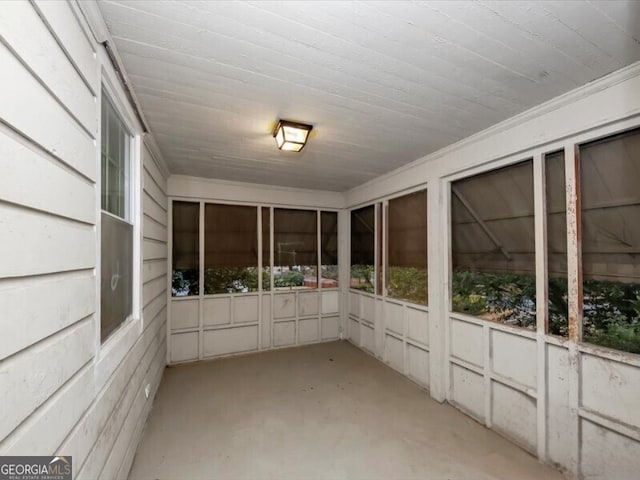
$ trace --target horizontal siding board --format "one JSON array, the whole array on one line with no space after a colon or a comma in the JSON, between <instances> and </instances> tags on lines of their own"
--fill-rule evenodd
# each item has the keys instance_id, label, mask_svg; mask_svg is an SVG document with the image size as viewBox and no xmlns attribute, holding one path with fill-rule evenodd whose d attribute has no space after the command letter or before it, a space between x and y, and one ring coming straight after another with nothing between
<instances>
[{"instance_id":1,"label":"horizontal siding board","mask_svg":"<svg viewBox=\"0 0 640 480\"><path fill-rule=\"evenodd\" d=\"M162 321L166 320L167 313L166 312L167 308L165 291L160 293L162 294L153 299L145 299L146 304L143 310L144 327L146 328L151 323L156 321L161 316L160 320Z\"/></svg>"},{"instance_id":2,"label":"horizontal siding board","mask_svg":"<svg viewBox=\"0 0 640 480\"><path fill-rule=\"evenodd\" d=\"M143 305L155 298L166 289L166 285L167 281L165 277L160 277L143 285Z\"/></svg>"},{"instance_id":3,"label":"horizontal siding board","mask_svg":"<svg viewBox=\"0 0 640 480\"><path fill-rule=\"evenodd\" d=\"M147 172L153 179L162 191L164 196L166 197L167 191L167 180L162 171L156 162L147 145L143 145L143 164L144 168Z\"/></svg>"},{"instance_id":4,"label":"horizontal siding board","mask_svg":"<svg viewBox=\"0 0 640 480\"><path fill-rule=\"evenodd\" d=\"M98 64L93 44L89 39L70 5L65 1L56 2L45 0L32 0L37 9L60 44L65 50L95 94L99 88L99 81Z\"/></svg>"},{"instance_id":5,"label":"horizontal siding board","mask_svg":"<svg viewBox=\"0 0 640 480\"><path fill-rule=\"evenodd\" d=\"M33 455L35 451L39 454L54 454L67 435L93 401L95 392L93 381L93 371L92 364L88 364L71 380L54 394L37 412L29 417L2 445L0 453L4 455Z\"/></svg>"},{"instance_id":6,"label":"horizontal siding board","mask_svg":"<svg viewBox=\"0 0 640 480\"><path fill-rule=\"evenodd\" d=\"M96 251L95 232L93 227L44 214L14 207L10 205L0 204L0 242L3 246L0 250L0 277L13 277L94 268L96 261Z\"/></svg>"},{"instance_id":7,"label":"horizontal siding board","mask_svg":"<svg viewBox=\"0 0 640 480\"><path fill-rule=\"evenodd\" d=\"M0 344L0 360L21 350L94 313L96 309L96 285L93 270L56 275L12 280L0 283L0 332L3 332Z\"/></svg>"},{"instance_id":8,"label":"horizontal siding board","mask_svg":"<svg viewBox=\"0 0 640 480\"><path fill-rule=\"evenodd\" d=\"M4 45L0 43L0 63L2 70L0 77L0 93L1 117L4 122L31 139L47 151L92 180L96 179L96 148L93 140L71 117L50 94L32 75ZM25 102L26 97L29 101Z\"/></svg>"},{"instance_id":9,"label":"horizontal siding board","mask_svg":"<svg viewBox=\"0 0 640 480\"><path fill-rule=\"evenodd\" d=\"M35 147L28 141L5 127L0 126L0 184L0 199L6 201L83 222L94 224L96 220L95 193L95 186L65 167L57 161Z\"/></svg>"},{"instance_id":10,"label":"horizontal siding board","mask_svg":"<svg viewBox=\"0 0 640 480\"><path fill-rule=\"evenodd\" d=\"M143 218L143 237L146 238L160 241L167 242L167 229L166 225L162 225L150 217L145 215Z\"/></svg>"},{"instance_id":11,"label":"horizontal siding board","mask_svg":"<svg viewBox=\"0 0 640 480\"><path fill-rule=\"evenodd\" d=\"M167 218L168 220L167 212L154 201L148 194L144 193L143 196L143 210L144 214L152 218L163 225L167 225Z\"/></svg>"},{"instance_id":12,"label":"horizontal siding board","mask_svg":"<svg viewBox=\"0 0 640 480\"><path fill-rule=\"evenodd\" d=\"M60 47L56 45L55 39L34 8L32 4L25 1L3 2L3 11L0 17L0 31L3 38L39 78L68 109L79 122L95 137L97 130L97 120L94 96Z\"/></svg>"},{"instance_id":13,"label":"horizontal siding board","mask_svg":"<svg viewBox=\"0 0 640 480\"><path fill-rule=\"evenodd\" d=\"M0 362L0 398L2 398L2 409L0 409L0 438L4 438L45 401L93 357L95 342L95 322L92 316L20 354Z\"/></svg>"},{"instance_id":14,"label":"horizontal siding board","mask_svg":"<svg viewBox=\"0 0 640 480\"><path fill-rule=\"evenodd\" d=\"M126 458L129 447L133 444L137 446L144 423L151 409L154 396L160 383L165 367L162 363L162 360L166 354L166 350L163 347L159 348L153 361L146 373L145 378L141 385L137 390L133 403L124 421L120 432L100 475L99 479L110 480L116 478L120 478L120 471L123 466L123 459ZM144 387L148 383L151 388L149 398L146 398ZM126 478L125 474L122 478Z\"/></svg>"},{"instance_id":15,"label":"horizontal siding board","mask_svg":"<svg viewBox=\"0 0 640 480\"><path fill-rule=\"evenodd\" d=\"M74 457L74 470L77 471L86 461L104 427L109 421L114 408L124 391L131 383L135 370L141 363L143 357L153 343L159 340L158 331L167 331L159 321L156 325L145 330L143 334L128 353L126 357L99 393L95 396L95 400L58 449L61 452L67 452Z\"/></svg>"},{"instance_id":16,"label":"horizontal siding board","mask_svg":"<svg viewBox=\"0 0 640 480\"><path fill-rule=\"evenodd\" d=\"M167 267L166 255L165 257L152 261L145 261L143 265L143 283L146 283L159 277L163 275L166 279Z\"/></svg>"},{"instance_id":17,"label":"horizontal siding board","mask_svg":"<svg viewBox=\"0 0 640 480\"><path fill-rule=\"evenodd\" d=\"M167 208L167 200L166 195L160 188L153 177L149 173L147 169L147 165L146 163L143 172L143 188L146 193L150 196L161 206L166 210Z\"/></svg>"},{"instance_id":18,"label":"horizontal siding board","mask_svg":"<svg viewBox=\"0 0 640 480\"><path fill-rule=\"evenodd\" d=\"M166 243L154 240L150 240L144 239L143 244L143 257L144 261L148 261L167 258L167 247Z\"/></svg>"},{"instance_id":19,"label":"horizontal siding board","mask_svg":"<svg viewBox=\"0 0 640 480\"><path fill-rule=\"evenodd\" d=\"M123 422L128 414L136 394L141 388L146 375L154 360L159 361L159 355L163 350L161 346L166 336L166 329L158 328L162 325L157 324L155 329L153 337L128 381L120 391L120 395L108 417L108 421L104 424L96 441L83 466L78 472L77 478L97 479L116 439Z\"/></svg>"}]
</instances>

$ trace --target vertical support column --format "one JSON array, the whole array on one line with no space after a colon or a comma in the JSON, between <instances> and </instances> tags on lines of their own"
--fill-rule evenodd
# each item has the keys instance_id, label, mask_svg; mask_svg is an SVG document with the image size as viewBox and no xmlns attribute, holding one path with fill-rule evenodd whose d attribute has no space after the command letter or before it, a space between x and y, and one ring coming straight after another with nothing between
<instances>
[{"instance_id":1,"label":"vertical support column","mask_svg":"<svg viewBox=\"0 0 640 480\"><path fill-rule=\"evenodd\" d=\"M351 235L350 226L350 211L346 209L338 211L338 251L339 273L340 299L339 305L340 323L340 338L345 339L349 337L348 324L350 273L350 239Z\"/></svg>"},{"instance_id":2,"label":"vertical support column","mask_svg":"<svg viewBox=\"0 0 640 480\"><path fill-rule=\"evenodd\" d=\"M441 403L446 400L446 381L448 369L445 329L448 322L445 289L445 269L449 270L446 259L449 258L446 250L448 243L445 238L450 228L447 221L448 215L448 203L445 198L444 182L436 179L427 184L427 215L428 295L429 348L430 396Z\"/></svg>"},{"instance_id":3,"label":"vertical support column","mask_svg":"<svg viewBox=\"0 0 640 480\"><path fill-rule=\"evenodd\" d=\"M322 341L322 294L323 296L322 287L322 213L320 209L316 210L317 220L317 287L318 291L317 298L317 316L318 320L317 325L317 340L318 342Z\"/></svg>"},{"instance_id":4,"label":"vertical support column","mask_svg":"<svg viewBox=\"0 0 640 480\"><path fill-rule=\"evenodd\" d=\"M166 313L167 317L166 324L166 346L167 344L166 361L167 365L171 364L171 352L172 344L171 327L172 317L171 313L172 297L172 286L173 262L173 200L170 198L167 199L168 204L167 235L168 240L167 249L167 276L166 299Z\"/></svg>"},{"instance_id":5,"label":"vertical support column","mask_svg":"<svg viewBox=\"0 0 640 480\"><path fill-rule=\"evenodd\" d=\"M262 241L262 206L256 207L257 215L258 261L257 269L258 277L258 350L262 350L263 311L262 272L262 260L263 256Z\"/></svg>"},{"instance_id":6,"label":"vertical support column","mask_svg":"<svg viewBox=\"0 0 640 480\"><path fill-rule=\"evenodd\" d=\"M204 315L203 311L204 303L203 299L204 291L205 247L205 202L201 201L199 205L199 275L198 309L198 358L200 361L203 357L204 347L203 331L204 333L203 320Z\"/></svg>"},{"instance_id":7,"label":"vertical support column","mask_svg":"<svg viewBox=\"0 0 640 480\"><path fill-rule=\"evenodd\" d=\"M569 469L578 479L580 475L579 459L580 455L580 420L578 412L580 404L580 354L578 350L578 343L582 338L582 311L583 307L582 290L581 231L580 164L579 160L578 147L572 143L565 145L565 161L567 212L567 242L568 292L569 368L568 389L569 411L570 412L568 437L570 441L571 451L569 462Z\"/></svg>"},{"instance_id":8,"label":"vertical support column","mask_svg":"<svg viewBox=\"0 0 640 480\"><path fill-rule=\"evenodd\" d=\"M545 336L548 330L548 292L547 269L547 223L545 157L540 153L535 153L533 161L534 197L535 244L536 303L537 381L537 400L536 404L537 418L537 452L539 460L546 461L547 457L547 449L546 445L547 437L547 357Z\"/></svg>"}]
</instances>

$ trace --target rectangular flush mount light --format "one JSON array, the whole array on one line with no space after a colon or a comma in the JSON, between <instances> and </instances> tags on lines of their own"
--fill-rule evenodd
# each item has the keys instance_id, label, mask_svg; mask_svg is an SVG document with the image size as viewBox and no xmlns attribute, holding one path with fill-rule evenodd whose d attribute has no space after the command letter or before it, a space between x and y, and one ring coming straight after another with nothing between
<instances>
[{"instance_id":1,"label":"rectangular flush mount light","mask_svg":"<svg viewBox=\"0 0 640 480\"><path fill-rule=\"evenodd\" d=\"M312 129L312 125L305 124L284 120L279 120L273 133L277 145L280 150L298 152L304 147L307 141L309 133Z\"/></svg>"}]
</instances>

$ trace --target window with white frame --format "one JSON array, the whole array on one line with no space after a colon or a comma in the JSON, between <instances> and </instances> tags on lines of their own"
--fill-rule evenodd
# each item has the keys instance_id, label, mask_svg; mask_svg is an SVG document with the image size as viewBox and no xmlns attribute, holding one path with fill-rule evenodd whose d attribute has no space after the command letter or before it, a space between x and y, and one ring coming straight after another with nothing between
<instances>
[{"instance_id":1,"label":"window with white frame","mask_svg":"<svg viewBox=\"0 0 640 480\"><path fill-rule=\"evenodd\" d=\"M131 167L132 137L107 94L103 88L101 106L101 211L100 238L101 277L100 334L102 343L132 314L133 304L133 228L131 192Z\"/></svg>"}]
</instances>

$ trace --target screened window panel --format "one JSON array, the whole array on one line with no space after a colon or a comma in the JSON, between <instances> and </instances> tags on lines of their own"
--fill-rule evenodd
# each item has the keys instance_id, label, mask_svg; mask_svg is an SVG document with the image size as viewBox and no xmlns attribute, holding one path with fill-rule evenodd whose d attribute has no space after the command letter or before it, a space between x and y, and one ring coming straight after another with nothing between
<instances>
[{"instance_id":1,"label":"screened window panel","mask_svg":"<svg viewBox=\"0 0 640 480\"><path fill-rule=\"evenodd\" d=\"M427 191L423 190L410 194L389 200L387 218L387 250L386 287L388 296L426 305L427 301Z\"/></svg>"},{"instance_id":2,"label":"screened window panel","mask_svg":"<svg viewBox=\"0 0 640 480\"><path fill-rule=\"evenodd\" d=\"M640 129L580 146L580 180L582 235L583 307L583 337L585 341L607 347L640 354L640 134Z\"/></svg>"},{"instance_id":3,"label":"screened window panel","mask_svg":"<svg viewBox=\"0 0 640 480\"><path fill-rule=\"evenodd\" d=\"M375 238L375 206L371 205L355 210L351 211L351 234L350 239L351 261L351 270L350 287L354 289L362 290L373 294L375 290L375 256L374 252Z\"/></svg>"},{"instance_id":4,"label":"screened window panel","mask_svg":"<svg viewBox=\"0 0 640 480\"><path fill-rule=\"evenodd\" d=\"M274 212L274 286L279 289L286 288L318 288L318 236L317 211L276 208Z\"/></svg>"},{"instance_id":5,"label":"screened window panel","mask_svg":"<svg viewBox=\"0 0 640 480\"><path fill-rule=\"evenodd\" d=\"M258 258L257 207L232 205L208 204L205 207L205 281L204 294L228 293L256 291L258 287Z\"/></svg>"},{"instance_id":6,"label":"screened window panel","mask_svg":"<svg viewBox=\"0 0 640 480\"><path fill-rule=\"evenodd\" d=\"M532 160L520 163L453 182L451 186L452 296L452 311L478 316L482 318L524 328L535 329L535 246Z\"/></svg>"},{"instance_id":7,"label":"screened window panel","mask_svg":"<svg viewBox=\"0 0 640 480\"><path fill-rule=\"evenodd\" d=\"M101 213L101 286L100 311L101 341L105 340L132 314L133 266L133 226L108 214Z\"/></svg>"},{"instance_id":8,"label":"screened window panel","mask_svg":"<svg viewBox=\"0 0 640 480\"><path fill-rule=\"evenodd\" d=\"M335 288L339 286L338 281L338 216L337 212L321 212L321 286L324 288Z\"/></svg>"},{"instance_id":9,"label":"screened window panel","mask_svg":"<svg viewBox=\"0 0 640 480\"><path fill-rule=\"evenodd\" d=\"M200 207L199 203L192 202L174 201L172 221L173 225L172 256L173 269L172 276L172 296L178 296L199 295L199 215Z\"/></svg>"},{"instance_id":10,"label":"screened window panel","mask_svg":"<svg viewBox=\"0 0 640 480\"><path fill-rule=\"evenodd\" d=\"M567 240L566 207L565 159L563 150L545 155L546 210L547 214L547 259L548 281L548 333L563 336L568 336L568 295L567 272Z\"/></svg>"}]
</instances>

